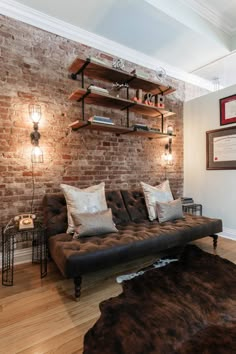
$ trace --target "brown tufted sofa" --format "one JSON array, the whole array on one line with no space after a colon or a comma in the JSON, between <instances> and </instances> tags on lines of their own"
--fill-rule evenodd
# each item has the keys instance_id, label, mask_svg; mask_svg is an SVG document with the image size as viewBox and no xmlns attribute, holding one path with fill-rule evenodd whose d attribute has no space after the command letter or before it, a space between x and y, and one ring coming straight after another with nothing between
<instances>
[{"instance_id":1,"label":"brown tufted sofa","mask_svg":"<svg viewBox=\"0 0 236 354\"><path fill-rule=\"evenodd\" d=\"M74 279L76 300L80 297L80 293L82 274L118 264L124 261L129 261L139 257L143 257L172 249L176 247L183 246L189 242L203 237L210 236L214 237L214 244L216 248L217 237L216 233L222 232L222 221L218 219L207 218L207 217L185 214L185 218L167 222L161 224L156 221L149 221L143 194L141 191L131 191L124 190L120 191L106 191L106 198L108 207L112 209L113 219L119 231L120 232L98 236L82 237L78 240L74 240L71 235L66 234L67 224L67 213L66 202L63 194L46 194L43 200L44 218L50 255L62 273L65 277Z\"/></svg>"}]
</instances>

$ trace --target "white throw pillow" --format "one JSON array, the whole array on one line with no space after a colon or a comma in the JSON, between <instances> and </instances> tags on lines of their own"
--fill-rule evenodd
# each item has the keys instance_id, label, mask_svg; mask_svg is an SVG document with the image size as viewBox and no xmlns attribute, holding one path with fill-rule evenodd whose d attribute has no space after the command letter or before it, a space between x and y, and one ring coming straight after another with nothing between
<instances>
[{"instance_id":1,"label":"white throw pillow","mask_svg":"<svg viewBox=\"0 0 236 354\"><path fill-rule=\"evenodd\" d=\"M149 219L152 221L156 219L157 219L157 215L156 204L158 202L168 202L173 200L173 197L168 180L166 180L160 184L159 185L154 187L143 182L141 182L141 184L144 194L146 206L148 211Z\"/></svg>"},{"instance_id":2,"label":"white throw pillow","mask_svg":"<svg viewBox=\"0 0 236 354\"><path fill-rule=\"evenodd\" d=\"M67 233L74 233L74 223L71 214L74 213L94 213L99 211L103 211L107 209L107 204L105 196L105 184L103 181L102 183L83 189L78 188L70 185L62 184L60 186L64 194L66 201L67 205L67 209L68 225Z\"/></svg>"}]
</instances>

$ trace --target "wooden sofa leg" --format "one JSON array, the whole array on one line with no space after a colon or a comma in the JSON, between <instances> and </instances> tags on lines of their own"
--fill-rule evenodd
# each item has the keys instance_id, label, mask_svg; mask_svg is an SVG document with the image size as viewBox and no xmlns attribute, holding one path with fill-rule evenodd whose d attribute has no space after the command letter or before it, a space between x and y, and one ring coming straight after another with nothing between
<instances>
[{"instance_id":1,"label":"wooden sofa leg","mask_svg":"<svg viewBox=\"0 0 236 354\"><path fill-rule=\"evenodd\" d=\"M75 300L78 301L79 301L80 298L81 288L82 277L80 276L74 278L75 292Z\"/></svg>"},{"instance_id":2,"label":"wooden sofa leg","mask_svg":"<svg viewBox=\"0 0 236 354\"><path fill-rule=\"evenodd\" d=\"M213 247L215 251L217 247L218 235L210 235L213 239Z\"/></svg>"}]
</instances>

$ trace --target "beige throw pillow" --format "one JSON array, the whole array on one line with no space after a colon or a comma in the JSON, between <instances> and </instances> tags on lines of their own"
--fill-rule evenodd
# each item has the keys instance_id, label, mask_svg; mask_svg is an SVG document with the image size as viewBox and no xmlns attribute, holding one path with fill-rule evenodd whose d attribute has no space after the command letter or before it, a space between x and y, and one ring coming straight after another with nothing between
<instances>
[{"instance_id":1,"label":"beige throw pillow","mask_svg":"<svg viewBox=\"0 0 236 354\"><path fill-rule=\"evenodd\" d=\"M83 189L78 188L70 185L62 184L60 186L64 194L66 200L67 206L68 226L67 233L74 233L74 223L71 214L76 212L77 213L94 213L100 211L107 210L107 205L105 195L105 184L103 181L102 183Z\"/></svg>"},{"instance_id":2,"label":"beige throw pillow","mask_svg":"<svg viewBox=\"0 0 236 354\"><path fill-rule=\"evenodd\" d=\"M157 214L156 203L159 202L168 202L173 200L173 198L168 179L160 184L154 187L143 182L141 182L141 185L144 193L145 201L150 221L151 220L152 221L156 219L157 219Z\"/></svg>"},{"instance_id":3,"label":"beige throw pillow","mask_svg":"<svg viewBox=\"0 0 236 354\"><path fill-rule=\"evenodd\" d=\"M159 222L161 223L166 221L175 220L173 219L183 218L182 204L181 199L177 199L166 203L156 203L156 208Z\"/></svg>"},{"instance_id":4,"label":"beige throw pillow","mask_svg":"<svg viewBox=\"0 0 236 354\"><path fill-rule=\"evenodd\" d=\"M72 217L74 222L75 228L75 232L73 236L73 238L78 238L84 236L91 236L104 234L118 232L118 231L112 219L112 214L111 209L107 209L107 210L99 212L93 213L86 213L82 214L76 213L72 213Z\"/></svg>"}]
</instances>

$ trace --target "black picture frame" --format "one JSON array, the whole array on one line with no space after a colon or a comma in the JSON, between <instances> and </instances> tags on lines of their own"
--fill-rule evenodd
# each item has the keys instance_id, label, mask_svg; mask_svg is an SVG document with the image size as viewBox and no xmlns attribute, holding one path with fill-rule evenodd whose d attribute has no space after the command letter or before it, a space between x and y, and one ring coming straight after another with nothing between
<instances>
[{"instance_id":1,"label":"black picture frame","mask_svg":"<svg viewBox=\"0 0 236 354\"><path fill-rule=\"evenodd\" d=\"M206 133L206 170L219 170L236 169L236 127L227 127L229 128L224 128L208 131Z\"/></svg>"},{"instance_id":2,"label":"black picture frame","mask_svg":"<svg viewBox=\"0 0 236 354\"><path fill-rule=\"evenodd\" d=\"M224 125L236 123L236 94L229 96L221 99L219 100L220 104L220 125Z\"/></svg>"}]
</instances>

